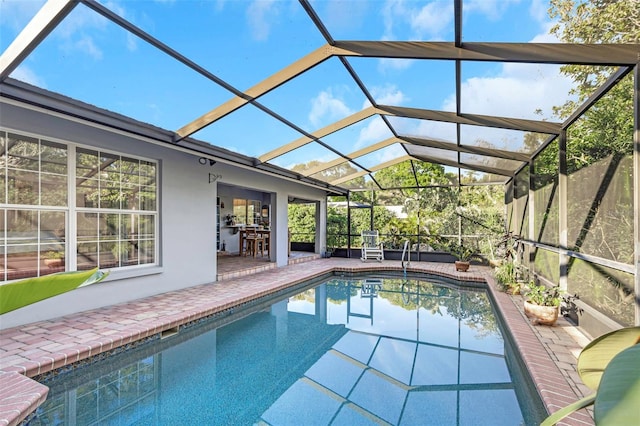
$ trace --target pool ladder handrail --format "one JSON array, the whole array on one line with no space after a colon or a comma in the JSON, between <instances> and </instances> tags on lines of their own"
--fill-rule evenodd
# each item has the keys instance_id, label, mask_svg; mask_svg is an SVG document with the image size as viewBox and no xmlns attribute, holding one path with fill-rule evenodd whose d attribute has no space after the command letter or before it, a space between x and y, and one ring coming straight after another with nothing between
<instances>
[{"instance_id":1,"label":"pool ladder handrail","mask_svg":"<svg viewBox=\"0 0 640 426\"><path fill-rule=\"evenodd\" d=\"M409 265L410 267L410 241L406 240L404 244L404 246L401 259L403 272L405 276L406 274L406 270ZM405 252L407 255L407 261L405 265L405 262Z\"/></svg>"}]
</instances>

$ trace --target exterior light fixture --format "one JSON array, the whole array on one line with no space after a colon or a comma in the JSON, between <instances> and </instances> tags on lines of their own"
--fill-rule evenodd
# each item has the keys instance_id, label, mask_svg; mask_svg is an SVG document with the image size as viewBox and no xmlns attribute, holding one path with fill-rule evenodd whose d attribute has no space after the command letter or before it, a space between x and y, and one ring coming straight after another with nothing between
<instances>
[{"instance_id":1,"label":"exterior light fixture","mask_svg":"<svg viewBox=\"0 0 640 426\"><path fill-rule=\"evenodd\" d=\"M208 159L204 157L200 157L198 161L201 165L206 165L207 163L208 162L210 166L212 166L216 164L216 161L212 159Z\"/></svg>"}]
</instances>

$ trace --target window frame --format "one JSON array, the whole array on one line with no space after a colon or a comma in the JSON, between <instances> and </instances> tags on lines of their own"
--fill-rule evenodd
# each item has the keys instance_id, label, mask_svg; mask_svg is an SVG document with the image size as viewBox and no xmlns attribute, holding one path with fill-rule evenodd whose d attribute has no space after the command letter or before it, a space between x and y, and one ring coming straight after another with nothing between
<instances>
[{"instance_id":1,"label":"window frame","mask_svg":"<svg viewBox=\"0 0 640 426\"><path fill-rule=\"evenodd\" d=\"M115 265L108 266L97 261L95 266L105 269L121 272L128 271L141 273L141 268L149 269L161 266L160 249L160 161L128 153L104 149L101 147L48 137L1 126L0 133L2 140L0 147L0 155L3 159L0 172L2 189L0 193L1 226L0 235L1 259L4 265L8 265L8 247L17 247L16 243L10 245L7 211L34 211L38 219L37 228L32 232L36 238L37 256L34 267L12 277L8 267L0 274L0 283L30 277L46 275L53 272L78 270L79 244L78 240L79 214L118 215L121 221L125 215L130 215L129 220L147 219L152 225L140 228L140 222L136 223L136 239L122 239L122 232L116 242L133 241L132 245L138 254L142 242L153 247L145 256L149 263L140 263L139 255L136 264L125 265L121 260ZM137 162L138 172L136 185L127 181L126 185L136 199L137 205L129 209L121 203L117 208L109 208L78 206L76 198L77 166L77 153L83 150L91 151L116 157L120 161ZM39 194L34 204L9 204L9 195L7 191L9 183L7 141L11 135L38 141L38 186ZM66 147L66 205L42 205L41 178L43 173L48 177L50 173L42 171L41 158L44 143ZM43 212L61 212L64 216L64 235L58 243L64 246L63 267L52 271L43 269L45 254L40 248L46 246L41 241L43 232L40 217ZM153 189L153 208L144 211L140 195L146 189ZM148 177L153 181L142 184L143 166L151 166L152 172ZM122 198L125 190L122 177L123 169L118 170L119 191L117 197ZM97 240L100 240L102 225L98 221Z\"/></svg>"}]
</instances>

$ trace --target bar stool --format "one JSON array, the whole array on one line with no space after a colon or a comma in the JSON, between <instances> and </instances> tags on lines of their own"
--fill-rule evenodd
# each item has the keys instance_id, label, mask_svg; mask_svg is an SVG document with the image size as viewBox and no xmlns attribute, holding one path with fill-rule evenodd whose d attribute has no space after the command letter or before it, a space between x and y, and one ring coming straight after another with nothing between
<instances>
[{"instance_id":1,"label":"bar stool","mask_svg":"<svg viewBox=\"0 0 640 426\"><path fill-rule=\"evenodd\" d=\"M259 249L260 249L262 257L264 254L264 248L263 239L258 233L255 228L247 228L246 233L245 242L246 240L246 249L244 253L245 257L250 251L255 258Z\"/></svg>"}]
</instances>

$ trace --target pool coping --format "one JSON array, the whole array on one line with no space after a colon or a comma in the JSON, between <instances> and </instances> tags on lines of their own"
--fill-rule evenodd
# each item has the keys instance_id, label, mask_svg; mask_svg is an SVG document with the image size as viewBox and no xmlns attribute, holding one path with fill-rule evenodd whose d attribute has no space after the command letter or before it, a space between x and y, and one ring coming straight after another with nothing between
<instances>
[{"instance_id":1,"label":"pool coping","mask_svg":"<svg viewBox=\"0 0 640 426\"><path fill-rule=\"evenodd\" d=\"M358 259L329 258L312 260L254 274L187 288L58 318L0 330L0 425L17 425L24 421L46 398L48 388L32 379L79 362L84 362L98 355L129 348L136 343L179 330L181 326L222 313L244 304L328 274L397 271L403 271L400 261L362 262ZM491 268L475 265L467 272L457 272L451 263L414 262L407 268L407 272L428 274L467 282L486 283L497 310L506 326L547 411L551 413L579 399L576 393L558 367L512 297L498 290ZM580 410L559 424L574 425L593 425L593 420L587 411Z\"/></svg>"}]
</instances>

